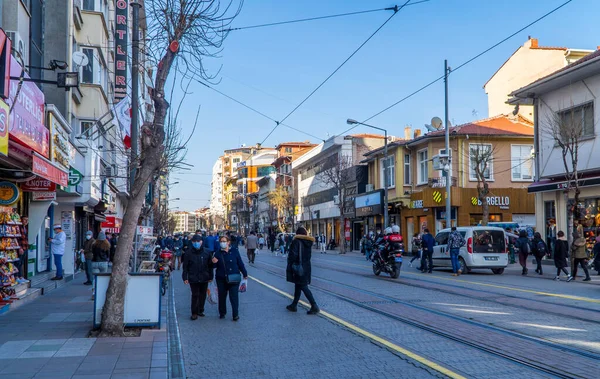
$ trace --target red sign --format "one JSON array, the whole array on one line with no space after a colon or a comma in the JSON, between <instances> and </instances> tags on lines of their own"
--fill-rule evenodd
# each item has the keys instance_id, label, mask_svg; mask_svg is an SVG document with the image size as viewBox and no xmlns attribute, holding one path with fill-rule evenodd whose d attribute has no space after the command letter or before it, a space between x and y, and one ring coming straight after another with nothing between
<instances>
[{"instance_id":1,"label":"red sign","mask_svg":"<svg viewBox=\"0 0 600 379\"><path fill-rule=\"evenodd\" d=\"M53 192L33 192L32 195L32 200L35 201L41 201L56 200L56 192L52 191Z\"/></svg>"},{"instance_id":2,"label":"red sign","mask_svg":"<svg viewBox=\"0 0 600 379\"><path fill-rule=\"evenodd\" d=\"M23 145L32 149L45 157L49 157L49 131L44 125L44 95L36 85L32 82L23 82L19 91L19 80L10 80L10 95L6 102L10 105L15 102L14 106L10 115L9 126L9 137ZM14 77L20 77L22 68L14 57L11 56L11 60L10 75ZM30 78L26 73L23 77Z\"/></svg>"},{"instance_id":3,"label":"red sign","mask_svg":"<svg viewBox=\"0 0 600 379\"><path fill-rule=\"evenodd\" d=\"M33 154L32 171L35 174L41 177L49 180L59 185L64 186L68 186L68 173L59 168L55 166L50 162L43 158L38 156L37 154Z\"/></svg>"},{"instance_id":4,"label":"red sign","mask_svg":"<svg viewBox=\"0 0 600 379\"><path fill-rule=\"evenodd\" d=\"M0 66L3 66L3 72L0 72L1 77L0 80L0 97L4 99L9 98L10 76L10 71L11 53L12 43L3 30L0 29Z\"/></svg>"},{"instance_id":5,"label":"red sign","mask_svg":"<svg viewBox=\"0 0 600 379\"><path fill-rule=\"evenodd\" d=\"M27 192L51 192L56 190L56 184L50 180L40 177L36 177L29 180L23 184L21 186L22 191Z\"/></svg>"}]
</instances>

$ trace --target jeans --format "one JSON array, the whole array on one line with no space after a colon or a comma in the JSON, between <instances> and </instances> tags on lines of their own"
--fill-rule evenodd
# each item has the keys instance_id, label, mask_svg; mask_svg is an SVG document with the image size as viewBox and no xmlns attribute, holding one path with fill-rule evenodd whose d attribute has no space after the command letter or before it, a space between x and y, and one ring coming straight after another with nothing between
<instances>
[{"instance_id":1,"label":"jeans","mask_svg":"<svg viewBox=\"0 0 600 379\"><path fill-rule=\"evenodd\" d=\"M460 249L458 248L453 248L451 249L450 250L450 255L453 272L453 273L457 273L460 269L460 265L459 260Z\"/></svg>"},{"instance_id":2,"label":"jeans","mask_svg":"<svg viewBox=\"0 0 600 379\"><path fill-rule=\"evenodd\" d=\"M433 258L432 260L433 251L429 250L423 250L421 260L421 269L423 272L428 271L428 272L432 272L433 266Z\"/></svg>"},{"instance_id":3,"label":"jeans","mask_svg":"<svg viewBox=\"0 0 600 379\"><path fill-rule=\"evenodd\" d=\"M108 262L94 262L93 260L92 265L92 273L94 274L103 273L107 273L108 271ZM95 288L95 282L93 282L93 288Z\"/></svg>"},{"instance_id":4,"label":"jeans","mask_svg":"<svg viewBox=\"0 0 600 379\"><path fill-rule=\"evenodd\" d=\"M56 277L58 278L62 278L63 276L63 272L62 261L63 255L61 254L53 254L54 258L54 262L56 267Z\"/></svg>"},{"instance_id":5,"label":"jeans","mask_svg":"<svg viewBox=\"0 0 600 379\"><path fill-rule=\"evenodd\" d=\"M91 283L93 282L93 278L92 271L93 271L92 266L92 262L91 257L90 259L86 259L85 264L86 273L87 281Z\"/></svg>"},{"instance_id":6,"label":"jeans","mask_svg":"<svg viewBox=\"0 0 600 379\"><path fill-rule=\"evenodd\" d=\"M190 283L191 293L191 315L199 315L204 313L205 302L207 297L208 281L203 283Z\"/></svg>"},{"instance_id":7,"label":"jeans","mask_svg":"<svg viewBox=\"0 0 600 379\"><path fill-rule=\"evenodd\" d=\"M295 284L294 297L292 304L293 307L296 307L300 299L301 293L303 292L305 296L313 308L317 306L317 305L312 293L309 288L307 284Z\"/></svg>"},{"instance_id":8,"label":"jeans","mask_svg":"<svg viewBox=\"0 0 600 379\"><path fill-rule=\"evenodd\" d=\"M219 312L220 316L225 316L227 312L226 301L228 293L232 309L232 314L233 318L238 317L239 313L239 283L233 283L227 284L224 278L217 278L218 296L218 304Z\"/></svg>"},{"instance_id":9,"label":"jeans","mask_svg":"<svg viewBox=\"0 0 600 379\"><path fill-rule=\"evenodd\" d=\"M572 267L572 275L575 279L576 278L578 269L577 266L580 265L584 272L586 276L584 277L588 278L590 277L586 262L587 262L587 258L574 258L574 263Z\"/></svg>"},{"instance_id":10,"label":"jeans","mask_svg":"<svg viewBox=\"0 0 600 379\"><path fill-rule=\"evenodd\" d=\"M247 249L247 256L250 263L254 263L255 257L255 249Z\"/></svg>"},{"instance_id":11,"label":"jeans","mask_svg":"<svg viewBox=\"0 0 600 379\"><path fill-rule=\"evenodd\" d=\"M421 252L419 251L413 251L413 256L410 262L411 263L418 259L421 259Z\"/></svg>"}]
</instances>

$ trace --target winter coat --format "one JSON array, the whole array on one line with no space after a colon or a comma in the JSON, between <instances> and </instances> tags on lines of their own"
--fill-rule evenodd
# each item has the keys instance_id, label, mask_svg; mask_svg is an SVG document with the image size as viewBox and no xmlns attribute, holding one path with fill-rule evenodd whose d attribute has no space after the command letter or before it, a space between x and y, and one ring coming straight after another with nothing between
<instances>
[{"instance_id":1,"label":"winter coat","mask_svg":"<svg viewBox=\"0 0 600 379\"><path fill-rule=\"evenodd\" d=\"M560 269L568 267L567 259L568 255L568 243L566 239L560 239L560 238L555 241L554 258L554 262L556 267Z\"/></svg>"},{"instance_id":2,"label":"winter coat","mask_svg":"<svg viewBox=\"0 0 600 379\"><path fill-rule=\"evenodd\" d=\"M584 238L580 237L580 238L576 239L573 244L573 255L575 259L583 259L588 258L588 255L586 249L586 241Z\"/></svg>"},{"instance_id":3,"label":"winter coat","mask_svg":"<svg viewBox=\"0 0 600 379\"><path fill-rule=\"evenodd\" d=\"M302 235L296 235L293 239L289 250L289 254L287 259L286 280L295 284L304 285L310 284L311 280L311 253L312 245L316 242L313 237ZM292 265L301 263L304 271L303 275L299 276L294 273L292 269ZM302 256L302 260L300 263L300 252Z\"/></svg>"},{"instance_id":4,"label":"winter coat","mask_svg":"<svg viewBox=\"0 0 600 379\"><path fill-rule=\"evenodd\" d=\"M214 257L218 258L218 262L215 264L216 268L216 273L215 275L217 279L225 279L226 275L242 273L245 278L248 274L238 250L231 247L228 253L223 250L220 250L214 253Z\"/></svg>"},{"instance_id":5,"label":"winter coat","mask_svg":"<svg viewBox=\"0 0 600 379\"><path fill-rule=\"evenodd\" d=\"M86 260L92 261L93 257L93 254L92 247L95 241L94 237L90 239L85 241L83 246L84 254Z\"/></svg>"},{"instance_id":6,"label":"winter coat","mask_svg":"<svg viewBox=\"0 0 600 379\"><path fill-rule=\"evenodd\" d=\"M546 254L547 253L540 252L538 248L539 244L542 243L546 246L546 251L548 251L548 248L546 244L542 239L538 239L534 238L532 242L531 250L533 255L537 258L541 258L545 256Z\"/></svg>"},{"instance_id":7,"label":"winter coat","mask_svg":"<svg viewBox=\"0 0 600 379\"><path fill-rule=\"evenodd\" d=\"M531 243L527 237L519 237L515 243L515 247L519 250L519 254L527 254L526 245L529 245L529 252L532 253L533 251L531 244Z\"/></svg>"},{"instance_id":8,"label":"winter coat","mask_svg":"<svg viewBox=\"0 0 600 379\"><path fill-rule=\"evenodd\" d=\"M247 239L246 245L247 249L257 249L258 247L258 239L254 234L253 236L252 234L248 236Z\"/></svg>"},{"instance_id":9,"label":"winter coat","mask_svg":"<svg viewBox=\"0 0 600 379\"><path fill-rule=\"evenodd\" d=\"M217 240L214 236L210 235L204 238L203 245L206 249L212 252L217 251L216 249L215 251L215 240Z\"/></svg>"},{"instance_id":10,"label":"winter coat","mask_svg":"<svg viewBox=\"0 0 600 379\"><path fill-rule=\"evenodd\" d=\"M183 266L182 279L191 283L203 283L210 282L213 278L213 265L212 261L213 253L210 252L203 248L197 249L191 247L184 256Z\"/></svg>"},{"instance_id":11,"label":"winter coat","mask_svg":"<svg viewBox=\"0 0 600 379\"><path fill-rule=\"evenodd\" d=\"M92 251L93 255L92 262L108 262L110 259L110 243L106 240L96 240L92 246Z\"/></svg>"},{"instance_id":12,"label":"winter coat","mask_svg":"<svg viewBox=\"0 0 600 379\"><path fill-rule=\"evenodd\" d=\"M422 237L422 246L423 250L426 250L433 254L434 244L435 241L434 238L430 233L424 233Z\"/></svg>"}]
</instances>

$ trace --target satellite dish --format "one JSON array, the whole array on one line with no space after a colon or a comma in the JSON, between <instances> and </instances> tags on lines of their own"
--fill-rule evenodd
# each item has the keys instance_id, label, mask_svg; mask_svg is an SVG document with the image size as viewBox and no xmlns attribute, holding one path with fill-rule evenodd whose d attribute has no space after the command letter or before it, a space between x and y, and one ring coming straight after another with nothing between
<instances>
[{"instance_id":1,"label":"satellite dish","mask_svg":"<svg viewBox=\"0 0 600 379\"><path fill-rule=\"evenodd\" d=\"M438 117L433 117L431 120L431 126L432 126L437 130L438 130L442 127L443 123L442 119Z\"/></svg>"},{"instance_id":2,"label":"satellite dish","mask_svg":"<svg viewBox=\"0 0 600 379\"><path fill-rule=\"evenodd\" d=\"M88 57L83 53L78 51L79 52L74 52L72 55L72 60L75 66L80 67L84 67L88 65L89 61Z\"/></svg>"}]
</instances>

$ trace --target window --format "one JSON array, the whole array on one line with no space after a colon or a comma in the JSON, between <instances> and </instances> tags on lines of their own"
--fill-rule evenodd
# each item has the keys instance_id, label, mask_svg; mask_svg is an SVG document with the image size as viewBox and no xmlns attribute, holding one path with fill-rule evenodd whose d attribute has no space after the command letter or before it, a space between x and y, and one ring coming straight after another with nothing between
<instances>
[{"instance_id":1,"label":"window","mask_svg":"<svg viewBox=\"0 0 600 379\"><path fill-rule=\"evenodd\" d=\"M83 0L82 9L84 10L91 11L95 11L95 4L96 0Z\"/></svg>"},{"instance_id":2,"label":"window","mask_svg":"<svg viewBox=\"0 0 600 379\"><path fill-rule=\"evenodd\" d=\"M410 163L411 159L410 158L410 154L405 154L404 157L404 185L411 185L411 170Z\"/></svg>"},{"instance_id":3,"label":"window","mask_svg":"<svg viewBox=\"0 0 600 379\"><path fill-rule=\"evenodd\" d=\"M426 149L417 152L418 168L417 176L418 176L417 180L418 184L426 184L428 179L428 152Z\"/></svg>"},{"instance_id":4,"label":"window","mask_svg":"<svg viewBox=\"0 0 600 379\"><path fill-rule=\"evenodd\" d=\"M444 177L444 178L448 176L448 172L444 170L439 170L439 177ZM440 149L439 152L440 155L445 155L446 153L446 149ZM451 166L450 165L450 175L452 172ZM445 181L444 182L445 184Z\"/></svg>"},{"instance_id":5,"label":"window","mask_svg":"<svg viewBox=\"0 0 600 379\"><path fill-rule=\"evenodd\" d=\"M292 153L292 147L285 147L285 153Z\"/></svg>"},{"instance_id":6,"label":"window","mask_svg":"<svg viewBox=\"0 0 600 379\"><path fill-rule=\"evenodd\" d=\"M83 48L82 51L88 59L88 64L82 67L82 77L81 79L82 83L94 83L94 67L96 63L94 59L94 49L90 48Z\"/></svg>"},{"instance_id":7,"label":"window","mask_svg":"<svg viewBox=\"0 0 600 379\"><path fill-rule=\"evenodd\" d=\"M487 180L493 180L493 152L491 144L469 144L469 154L470 158L469 163L469 179L473 181L477 181L476 169L477 165L483 173L483 177Z\"/></svg>"},{"instance_id":8,"label":"window","mask_svg":"<svg viewBox=\"0 0 600 379\"><path fill-rule=\"evenodd\" d=\"M381 165L380 169L381 175L381 188L385 188L387 184L387 188L391 188L395 187L395 164L394 155L392 155L380 160ZM387 183L384 183L385 178L385 174L387 171Z\"/></svg>"},{"instance_id":9,"label":"window","mask_svg":"<svg viewBox=\"0 0 600 379\"><path fill-rule=\"evenodd\" d=\"M594 136L594 112L593 101L585 104L581 105L559 112L562 124L570 129L581 130L581 136Z\"/></svg>"},{"instance_id":10,"label":"window","mask_svg":"<svg viewBox=\"0 0 600 379\"><path fill-rule=\"evenodd\" d=\"M241 158L233 158L233 163L239 163L241 160Z\"/></svg>"},{"instance_id":11,"label":"window","mask_svg":"<svg viewBox=\"0 0 600 379\"><path fill-rule=\"evenodd\" d=\"M275 168L272 166L267 166L263 167L259 167L257 170L257 177L261 177L266 176L270 174L275 173Z\"/></svg>"},{"instance_id":12,"label":"window","mask_svg":"<svg viewBox=\"0 0 600 379\"><path fill-rule=\"evenodd\" d=\"M95 123L94 121L88 121L81 121L80 124L80 131L82 136L89 137L91 133L92 135L93 130L92 129Z\"/></svg>"},{"instance_id":13,"label":"window","mask_svg":"<svg viewBox=\"0 0 600 379\"><path fill-rule=\"evenodd\" d=\"M440 232L442 233L438 233L435 238L435 245L447 245L448 242L449 232Z\"/></svg>"},{"instance_id":14,"label":"window","mask_svg":"<svg viewBox=\"0 0 600 379\"><path fill-rule=\"evenodd\" d=\"M533 147L532 145L511 145L511 162L512 180L519 180L528 181L533 180L533 160L531 154Z\"/></svg>"}]
</instances>

